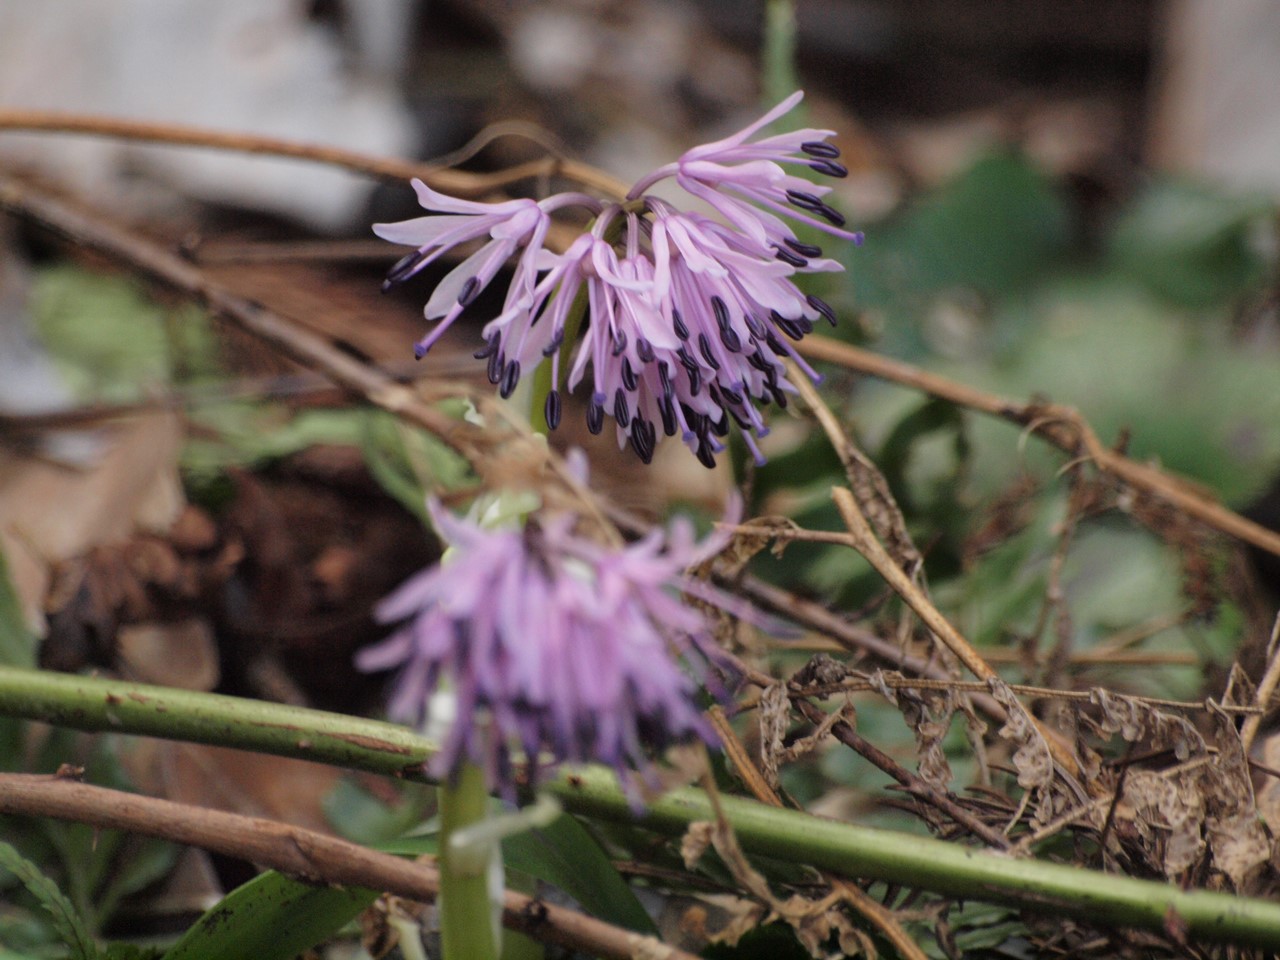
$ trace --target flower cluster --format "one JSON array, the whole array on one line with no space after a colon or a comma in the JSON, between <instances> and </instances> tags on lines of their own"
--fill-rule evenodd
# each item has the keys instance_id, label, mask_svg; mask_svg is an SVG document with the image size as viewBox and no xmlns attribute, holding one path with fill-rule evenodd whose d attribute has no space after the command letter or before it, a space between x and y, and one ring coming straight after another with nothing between
<instances>
[{"instance_id":1,"label":"flower cluster","mask_svg":"<svg viewBox=\"0 0 1280 960\"><path fill-rule=\"evenodd\" d=\"M430 504L434 520L452 547L444 562L413 577L378 607L379 620L400 625L388 639L359 653L357 663L364 670L400 669L388 710L391 718L429 729L442 680L454 699L442 745L428 769L435 776L452 779L466 762L483 769L490 788L512 795L511 750L557 762L600 761L621 770L645 768L649 751L694 738L715 740L697 705L699 684L724 695L718 675L732 672L713 642L707 616L680 600L677 590L726 607L734 601L683 571L721 548L721 540L697 545L687 522L613 550L574 534L570 515L528 521L522 529L486 530Z\"/></svg>"},{"instance_id":2,"label":"flower cluster","mask_svg":"<svg viewBox=\"0 0 1280 960\"><path fill-rule=\"evenodd\" d=\"M459 244L484 239L483 245L450 272L433 291L424 314L437 325L415 347L420 358L492 281L509 258L518 255L502 311L482 329L486 344L475 356L488 362L488 378L510 397L524 372L549 359L554 379L543 410L552 429L561 419L560 383L572 392L590 376L587 424L597 434L612 417L620 446L627 443L648 463L659 436L679 434L705 465L712 467L732 424L739 429L758 462L763 462L755 440L768 432L757 404L784 404L792 391L782 359L789 357L811 378L818 378L793 347L823 317L834 325L835 311L818 297L803 294L791 279L797 274L842 270L816 246L800 240L786 218L859 243L862 235L844 229L844 218L822 199L831 190L786 170L787 165L838 178L846 174L827 130L808 129L752 140L755 134L799 103L799 91L756 122L728 138L695 148L636 183L623 202L606 203L577 192L490 204L454 199L414 181L420 204L433 215L374 227L381 238L417 247L391 269L388 284L410 277ZM560 253L545 247L553 213L568 207L582 207L594 217L591 227ZM706 203L718 217L680 209L647 191L666 178ZM585 303L589 321L574 354L561 349L577 332L576 304ZM561 380L562 355L571 356L567 379Z\"/></svg>"}]
</instances>

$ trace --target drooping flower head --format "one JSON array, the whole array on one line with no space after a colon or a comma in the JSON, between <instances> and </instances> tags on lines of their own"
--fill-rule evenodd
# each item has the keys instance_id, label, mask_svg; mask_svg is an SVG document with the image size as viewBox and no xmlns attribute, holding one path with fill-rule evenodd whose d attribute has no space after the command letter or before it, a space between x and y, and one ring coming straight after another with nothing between
<instances>
[{"instance_id":1,"label":"drooping flower head","mask_svg":"<svg viewBox=\"0 0 1280 960\"><path fill-rule=\"evenodd\" d=\"M697 738L715 742L697 703L700 684L723 696L719 675L729 670L714 643L706 614L682 601L681 591L731 606L733 601L683 571L719 548L720 540L697 546L688 523L677 522L665 536L660 530L631 545L611 549L575 534L568 514L528 522L520 529L485 530L432 504L432 517L452 546L444 562L409 580L376 609L379 620L399 626L388 639L359 653L356 664L366 670L399 669L388 711L392 718L425 728L438 690L448 688L454 702L439 753L430 761L429 772L441 778L453 777L466 762L484 770L491 789L512 793L511 753L571 763L602 762L620 771L647 768L651 755L670 744Z\"/></svg>"},{"instance_id":2,"label":"drooping flower head","mask_svg":"<svg viewBox=\"0 0 1280 960\"><path fill-rule=\"evenodd\" d=\"M756 133L795 107L803 95L797 92L750 126L722 140L694 148L636 183L622 202L605 203L579 193L487 204L448 198L415 181L421 204L440 214L374 228L381 237L419 247L391 269L389 284L410 277L458 244L487 237L487 242L449 273L432 294L424 313L438 324L415 348L420 358L490 282L508 259L519 254L502 312L484 326L485 346L476 353L503 396L510 396L523 374L545 359L553 365L553 387L545 402L546 421L554 429L561 419L561 384L571 391L590 380L586 423L597 434L612 417L620 446L627 443L648 463L659 435L679 435L705 465L713 466L729 430L736 426L758 461L764 462L755 440L769 432L759 408L794 392L783 359L792 359L807 377L819 379L792 346L824 318L835 324L835 310L816 296L799 291L794 275L843 269L817 246L799 240L788 219L858 243L862 235L844 229L845 219L823 199L831 190L788 169L842 178L846 173L829 130L807 129L756 139ZM583 207L596 217L590 229L558 254L545 248L552 213L568 206ZM647 192L665 178L708 205L720 219L684 210ZM577 323L573 312L585 302L587 321L564 379L560 368L563 344Z\"/></svg>"}]
</instances>

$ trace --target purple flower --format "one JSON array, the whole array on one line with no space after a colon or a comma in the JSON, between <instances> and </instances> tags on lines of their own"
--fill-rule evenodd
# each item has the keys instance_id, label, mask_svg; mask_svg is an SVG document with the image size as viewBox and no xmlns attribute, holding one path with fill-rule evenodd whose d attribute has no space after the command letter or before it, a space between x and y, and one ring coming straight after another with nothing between
<instances>
[{"instance_id":1,"label":"purple flower","mask_svg":"<svg viewBox=\"0 0 1280 960\"><path fill-rule=\"evenodd\" d=\"M415 347L420 358L519 250L503 310L483 328L486 343L475 356L487 360L489 378L506 398L529 369L549 358L553 385L545 402L546 422L554 429L561 419L560 383L571 391L591 378L586 421L594 434L612 417L619 446L629 444L646 463L653 457L660 428L665 436L677 435L711 468L730 429L736 426L759 464L764 462L756 440L769 432L759 408L772 402L784 407L793 388L782 359L790 357L809 378L820 379L793 348L821 317L835 324L836 312L816 295L804 295L793 281L795 274L842 270L816 246L800 240L783 216L859 243L862 235L843 230L844 218L822 199L831 189L787 172L786 165L830 176L845 176L827 130L808 129L752 140L758 131L794 107L803 95L796 93L752 125L722 140L696 148L635 184L624 202L604 204L578 193L486 204L450 199L414 181L423 206L444 214L375 227L380 236L419 247L392 269L388 283L408 278L457 244L486 237L489 241L455 268L437 287L424 311L438 326ZM591 227L560 254L543 248L553 212L567 206L583 206L596 215ZM709 205L724 221L680 209L645 192L666 177ZM588 320L563 381L560 373L562 346L583 302Z\"/></svg>"},{"instance_id":2,"label":"purple flower","mask_svg":"<svg viewBox=\"0 0 1280 960\"><path fill-rule=\"evenodd\" d=\"M581 194L560 194L540 202L522 198L498 203L482 203L447 197L415 179L412 184L423 208L444 213L396 223L374 224L374 232L383 239L418 247L391 268L384 283L384 288L412 277L455 246L487 236L490 241L461 262L437 285L423 312L428 320L440 320L434 330L415 345L415 354L420 360L459 315L477 298L516 250L523 247L508 294L504 312L532 298L552 212L565 206L580 205L598 211L600 202Z\"/></svg>"},{"instance_id":3,"label":"purple flower","mask_svg":"<svg viewBox=\"0 0 1280 960\"><path fill-rule=\"evenodd\" d=\"M681 187L709 204L762 249L794 264L799 270L810 257L795 249L796 234L781 220L759 208L766 208L852 242L861 242L861 234L844 230L845 218L821 199L831 189L786 172L781 164L800 165L827 176L846 177L847 169L837 161L839 149L827 142L835 131L808 128L750 142L750 137L794 108L804 97L798 90L755 122L727 138L690 149L680 159L646 176L629 191L629 199L639 198L654 184L672 175Z\"/></svg>"},{"instance_id":4,"label":"purple flower","mask_svg":"<svg viewBox=\"0 0 1280 960\"><path fill-rule=\"evenodd\" d=\"M437 777L452 777L467 761L483 768L491 788L510 794L514 786L509 754L514 750L557 763L603 762L618 770L647 768L650 755L670 744L695 738L715 740L697 705L698 681L725 696L715 673L729 670L714 644L707 616L679 599L680 591L732 608L735 601L683 572L721 547L722 539L696 545L687 521L622 548L607 548L574 534L570 515L530 521L521 529L488 531L430 504L433 517L452 547L444 562L411 578L376 609L379 621L400 624L388 639L359 653L357 663L362 670L400 669L387 712L395 719L423 726L442 681L456 700L453 719L428 770Z\"/></svg>"}]
</instances>

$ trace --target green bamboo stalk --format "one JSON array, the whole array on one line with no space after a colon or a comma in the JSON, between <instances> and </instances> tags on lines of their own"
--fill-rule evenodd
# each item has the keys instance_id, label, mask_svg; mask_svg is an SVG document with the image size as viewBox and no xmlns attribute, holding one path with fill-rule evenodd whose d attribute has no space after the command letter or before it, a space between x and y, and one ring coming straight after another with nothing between
<instances>
[{"instance_id":1,"label":"green bamboo stalk","mask_svg":"<svg viewBox=\"0 0 1280 960\"><path fill-rule=\"evenodd\" d=\"M828 820L727 795L719 800L745 852L811 865L846 877L881 880L965 899L1005 903L1036 911L1076 916L1099 924L1162 930L1181 926L1192 941L1228 942L1280 951L1280 904L1210 892L1185 892L1173 885L1029 859L1017 859L946 842ZM392 724L231 697L8 667L0 669L0 713L90 731L110 731L229 746L426 781L422 764L435 748L428 740ZM676 837L692 823L714 818L710 799L701 791L683 787L663 795L637 816L610 770L592 767L564 771L547 785L570 813L635 824Z\"/></svg>"}]
</instances>

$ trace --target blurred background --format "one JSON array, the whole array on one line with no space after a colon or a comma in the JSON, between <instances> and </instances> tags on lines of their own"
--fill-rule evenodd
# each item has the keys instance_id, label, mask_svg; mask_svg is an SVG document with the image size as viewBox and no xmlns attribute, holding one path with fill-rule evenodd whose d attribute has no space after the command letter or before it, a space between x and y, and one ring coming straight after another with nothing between
<instances>
[{"instance_id":1,"label":"blurred background","mask_svg":"<svg viewBox=\"0 0 1280 960\"><path fill-rule=\"evenodd\" d=\"M1230 505L1280 528L1280 5L1273 0L566 0L53 0L0 0L0 109L56 110L196 125L495 170L552 153L583 160L629 182L695 144L737 129L799 85L808 124L834 129L850 171L832 196L867 243L837 251L848 272L814 279L842 318L834 335L1002 396L1049 398L1081 409L1104 442L1169 468ZM379 636L369 606L436 553L421 527L421 486L405 482L404 464L428 461L447 485L465 472L420 437L285 378L296 373L178 299L159 298L121 270L4 220L0 237L0 544L43 664L343 709L375 711L381 682L353 676L350 652ZM1195 699L1219 692L1232 660L1259 657L1280 593L1277 565L1108 489L1085 489L1063 472L1062 457L1012 429L904 389L831 369L823 392L884 472L924 553L935 600L1013 680ZM391 370L480 377L471 355L484 308L416 369L409 360L433 274L379 299L378 282L398 252L373 241L320 257L261 256L263 243L371 241L369 223L416 215L409 189L316 165L94 138L0 132L0 166L67 193L190 255L212 278ZM775 412L767 466L753 472L741 458L710 475L674 443L638 484L634 459L581 428L581 410L568 412L556 442L588 445L599 480L624 504L656 515L673 502L711 505L733 482L746 482L754 512L784 514L814 528L839 527L827 493L843 470L805 421ZM325 825L341 817L393 832L384 788L269 761L273 776L204 748L167 744L130 764L135 778L159 793ZM782 558L756 557L752 572L894 635L900 624L874 575L846 549L794 543ZM783 782L795 798L827 813L895 817L881 777L849 751L828 751L788 766ZM181 422L161 414L119 431L62 431L33 440L23 417L170 397L187 403ZM859 730L907 763L916 746L896 707L859 702ZM767 657L781 675L832 644L811 636ZM954 729L946 744L960 784L975 771L964 737Z\"/></svg>"}]
</instances>

